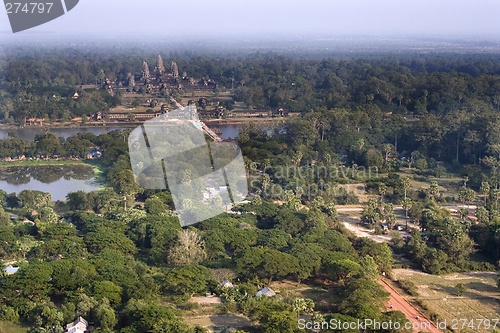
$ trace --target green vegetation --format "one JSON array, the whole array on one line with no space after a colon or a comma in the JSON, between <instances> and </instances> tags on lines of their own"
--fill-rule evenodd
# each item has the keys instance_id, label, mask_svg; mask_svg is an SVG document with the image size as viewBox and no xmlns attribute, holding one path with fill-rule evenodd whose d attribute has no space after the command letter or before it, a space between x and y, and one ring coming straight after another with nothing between
<instances>
[{"instance_id":1,"label":"green vegetation","mask_svg":"<svg viewBox=\"0 0 500 333\"><path fill-rule=\"evenodd\" d=\"M71 160L25 160L21 161L0 161L0 168L4 167L37 166L53 166L76 165L84 165L83 161Z\"/></svg>"},{"instance_id":2,"label":"green vegetation","mask_svg":"<svg viewBox=\"0 0 500 333\"><path fill-rule=\"evenodd\" d=\"M1 321L0 322L0 333L25 333L29 330L26 328L24 328L11 322Z\"/></svg>"},{"instance_id":3,"label":"green vegetation","mask_svg":"<svg viewBox=\"0 0 500 333\"><path fill-rule=\"evenodd\" d=\"M279 107L302 113L296 117L284 117L283 124L270 130L250 122L241 127L238 139L248 172L251 200L227 213L182 229L174 211L172 195L166 190L144 190L137 185L130 166L127 142L129 131L114 131L99 136L81 133L64 140L46 132L30 142L11 136L0 140L0 157L30 166L46 162L48 167L63 163L92 164L108 187L96 192L74 191L63 202L53 203L49 193L25 190L19 193L0 192L0 260L20 267L18 273L0 276L0 321L29 326L34 333L53 326L58 330L79 316L87 318L97 332L176 332L181 333L204 332L201 328L188 326L182 318L200 309L188 302L194 296L217 295L222 303L206 311L211 314L232 313L249 319L257 332L298 332L297 321L301 316L348 321L367 319L407 321L401 313L382 311L388 295L377 282L378 274L392 273L394 260L389 243L353 236L339 219L337 204L361 204L360 222L382 234L405 220L410 223L409 235L394 229L391 247L436 279L451 271L494 270L500 258L500 161L500 125L498 93L493 87L500 85L500 58L486 55L470 58L429 56L425 62L410 56L386 60L297 59L264 54L235 59L186 56L178 61L181 70L190 67L194 76L218 77L218 89L234 88L221 94L227 108L242 104L271 111ZM106 83L106 76L122 81L141 70L137 57L65 52L41 56L34 52L7 59L0 100L2 122L22 124L28 116L58 121L99 111L106 112L127 97L86 86L79 98L70 98L77 84ZM467 295L481 288L463 281L455 281L436 295ZM421 283L414 278L400 279L400 285L414 297L426 295ZM275 288L279 295L256 297L256 292L265 287ZM90 152L103 153L97 162L82 162ZM162 98L180 95L163 87ZM452 212L442 207L448 204L461 205ZM146 94L147 87L140 87L133 96ZM475 205L476 224L468 208ZM220 285L224 279L233 283L233 288ZM297 289L278 287L291 282ZM77 60L86 65L78 69L73 65ZM61 73L56 79L51 76L56 70Z\"/></svg>"},{"instance_id":4,"label":"green vegetation","mask_svg":"<svg viewBox=\"0 0 500 333\"><path fill-rule=\"evenodd\" d=\"M378 271L389 271L392 262L387 246L365 239L352 238L337 222L334 214L322 213L326 206L318 203L316 209L297 210L265 201L256 200L239 208L241 215L222 215L202 223L195 228L181 230L178 220L165 210L156 215L136 208L124 209L112 189L106 191L107 199L93 193L74 192L68 196L68 213L63 216L73 223L62 222L51 206L50 195L35 191L23 191L17 197L22 204L21 215L34 219L34 225L26 225L3 218L1 238L4 242L2 256L6 260L25 259L17 273L0 278L1 294L5 301L0 310L3 319L36 327L58 326L82 315L101 329L119 328L131 332L158 331L160 322L181 332L192 332L180 319L180 308L162 303L180 304L191 296L214 292L220 294L225 305L259 323L266 332L294 330L294 314L311 312L315 305L305 298L306 308L296 302L271 298L258 299L253 296L257 289L270 284L272 280L291 279L309 284L319 276L327 280L335 291L347 298L340 304L330 304L330 308L357 318L377 318L381 317L380 306L386 299L386 294L374 280ZM239 280L237 288L224 290L215 272L224 269ZM160 199L168 208L172 201L162 192L140 195ZM326 224L314 224L318 217L333 227L326 229ZM289 233L287 229L293 230L294 237Z\"/></svg>"}]
</instances>

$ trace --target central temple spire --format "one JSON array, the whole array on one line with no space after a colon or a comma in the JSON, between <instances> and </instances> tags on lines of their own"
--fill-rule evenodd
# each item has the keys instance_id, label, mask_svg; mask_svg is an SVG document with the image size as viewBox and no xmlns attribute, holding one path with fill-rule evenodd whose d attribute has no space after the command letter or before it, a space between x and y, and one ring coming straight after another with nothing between
<instances>
[{"instance_id":1,"label":"central temple spire","mask_svg":"<svg viewBox=\"0 0 500 333\"><path fill-rule=\"evenodd\" d=\"M162 74L165 72L165 69L162 57L160 56L162 55L158 55L155 71L159 74L161 75Z\"/></svg>"}]
</instances>

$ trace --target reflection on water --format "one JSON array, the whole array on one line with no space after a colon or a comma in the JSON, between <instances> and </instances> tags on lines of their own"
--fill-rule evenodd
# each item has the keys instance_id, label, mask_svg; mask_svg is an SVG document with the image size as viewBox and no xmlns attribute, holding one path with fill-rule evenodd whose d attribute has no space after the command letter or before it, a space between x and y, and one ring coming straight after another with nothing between
<instances>
[{"instance_id":1,"label":"reflection on water","mask_svg":"<svg viewBox=\"0 0 500 333\"><path fill-rule=\"evenodd\" d=\"M0 169L0 188L8 193L14 192L18 193L24 190L37 190L51 193L53 200L64 200L68 193L80 190L87 192L99 189L100 185L95 182L92 168L88 166L77 165L63 166L35 166L9 167Z\"/></svg>"},{"instance_id":2,"label":"reflection on water","mask_svg":"<svg viewBox=\"0 0 500 333\"><path fill-rule=\"evenodd\" d=\"M53 166L10 167L6 168L0 168L0 188L8 193L14 192L18 193L24 190L37 190L51 193L53 200L64 200L68 193L80 190L87 192L99 189L101 186L95 182L93 172L91 168L87 166ZM126 127L95 127L91 128L52 128L47 130L54 133L59 137L67 138L80 132L88 132L98 135L116 130L121 130ZM17 137L27 140L33 140L36 135L45 133L45 129L41 128L25 128L12 130L0 129L0 139L7 137L9 131L14 132ZM238 134L239 125L215 125L210 127L221 129L221 138L236 138Z\"/></svg>"},{"instance_id":3,"label":"reflection on water","mask_svg":"<svg viewBox=\"0 0 500 333\"><path fill-rule=\"evenodd\" d=\"M82 127L70 128L50 128L46 129L42 128L28 128L4 129L0 129L0 139L7 137L9 132L13 132L16 137L30 141L34 139L36 135L42 135L47 131L53 133L58 137L67 138L78 133L92 133L97 136L106 133L116 130L122 130L126 128L136 128L133 126L124 126L122 127L92 127L86 128ZM236 138L238 135L238 125L211 125L210 128L219 128L222 132L221 137L226 139L231 138Z\"/></svg>"},{"instance_id":4,"label":"reflection on water","mask_svg":"<svg viewBox=\"0 0 500 333\"><path fill-rule=\"evenodd\" d=\"M53 133L58 137L61 137L66 139L71 136L75 135L78 133L92 133L97 136L106 133L116 130L122 130L127 127L91 127L87 128L79 127L74 128L47 128L49 129L41 128L29 128L3 129L0 130L0 139L7 137L9 132L13 132L16 137L26 140L31 141L35 138L36 135L42 135L47 131Z\"/></svg>"},{"instance_id":5,"label":"reflection on water","mask_svg":"<svg viewBox=\"0 0 500 333\"><path fill-rule=\"evenodd\" d=\"M221 131L220 137L224 139L233 139L237 137L239 133L239 126L237 125L215 125L209 127L216 129L220 129Z\"/></svg>"}]
</instances>

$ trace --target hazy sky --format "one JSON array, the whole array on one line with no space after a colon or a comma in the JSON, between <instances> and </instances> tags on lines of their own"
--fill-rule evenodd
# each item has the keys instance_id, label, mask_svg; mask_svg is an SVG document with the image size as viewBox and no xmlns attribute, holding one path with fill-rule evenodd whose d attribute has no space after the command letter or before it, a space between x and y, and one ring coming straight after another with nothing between
<instances>
[{"instance_id":1,"label":"hazy sky","mask_svg":"<svg viewBox=\"0 0 500 333\"><path fill-rule=\"evenodd\" d=\"M307 35L312 34L325 36L366 34L383 35L415 34L422 35L500 35L500 0L317 0L185 0L179 1L157 0L81 0L72 11L57 19L42 26L26 31L31 34L41 33L113 36L134 34L143 36L155 34L160 34L166 37L188 35L196 37L215 36L248 36L267 37L275 35ZM5 10L0 10L0 36L12 35Z\"/></svg>"}]
</instances>

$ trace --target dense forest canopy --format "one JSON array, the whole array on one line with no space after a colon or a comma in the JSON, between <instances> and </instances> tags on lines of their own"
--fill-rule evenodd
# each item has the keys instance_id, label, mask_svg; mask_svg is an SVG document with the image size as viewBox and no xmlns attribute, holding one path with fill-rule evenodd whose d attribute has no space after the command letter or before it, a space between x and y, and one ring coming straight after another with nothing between
<instances>
[{"instance_id":1,"label":"dense forest canopy","mask_svg":"<svg viewBox=\"0 0 500 333\"><path fill-rule=\"evenodd\" d=\"M0 193L0 260L19 263L18 273L0 277L0 320L29 325L34 333L50 326L62 331L62 325L84 315L98 332L204 332L203 328L190 328L180 319L198 306L186 302L191 296L217 292L222 302L216 311L243 314L259 325L254 332L297 332L297 319L304 313L347 321L370 318L406 322L402 312L381 310L388 296L376 281L381 273L390 273L394 263L391 250L405 255L416 267L433 274L467 270L493 270L498 267L500 236L500 56L493 54L409 54L357 57L301 57L272 53L242 54L234 57L177 52L162 55L177 62L179 69L197 77L210 77L236 101L250 109L272 110L281 107L301 114L286 119L272 131L253 122L240 127L238 139L248 172L252 199L231 211L186 229L181 229L169 191L139 189L131 170L126 139L130 130L115 131L97 136L83 132L63 140L48 132L29 142L11 135L0 141L0 157L7 159L23 155L28 158L50 157L84 159L91 147L104 152L100 162L108 187L98 192L74 192L55 204L48 193L26 190L19 193ZM57 121L107 110L121 103L121 96L98 88L106 78L126 82L129 72L139 78L144 60L153 63L159 52L105 52L98 51L25 49L11 52L1 60L0 122L19 125L26 117L39 117ZM336 204L359 204L357 195L334 186L362 183L371 197L361 210L360 222L373 228L396 223L396 205L426 233L414 228L405 240L397 231L390 244L354 236L340 220ZM255 295L258 289L284 279L320 289L327 297L316 304L311 300L289 296L259 299ZM457 218L440 206L448 203L477 204L477 223L471 224L467 209ZM455 195L442 196L438 183L447 172L461 177ZM424 183L432 177L429 189L412 187L408 176ZM234 289L223 289L220 282L226 278L238 284ZM283 174L281 168L290 166L304 175ZM359 173L362 168L375 170L374 178ZM318 189L318 184L328 184L334 191ZM82 93L78 99L70 98L76 89ZM316 186L314 195L307 191ZM481 257L472 261L471 254Z\"/></svg>"},{"instance_id":2,"label":"dense forest canopy","mask_svg":"<svg viewBox=\"0 0 500 333\"><path fill-rule=\"evenodd\" d=\"M216 81L219 90L231 89L232 98L250 108L273 110L280 107L307 115L315 127L321 128L322 136L340 136L342 123L346 132L358 139L352 128L366 140L381 149L384 143L393 143L399 151L409 153L417 149L436 159L450 162L456 159L474 164L500 143L497 131L500 106L500 56L495 54L402 54L372 55L365 58L327 57L321 59L281 55L274 53L257 53L233 57L218 55L202 55L191 52L170 52L163 57L177 61L179 72L186 72L195 77L209 77ZM77 100L68 97L85 85L100 85L106 78L126 83L129 72L139 78L144 60L154 63L157 53L141 54L136 50L129 53L119 51L104 53L97 50L83 52L78 49L64 49L52 52L42 49L9 50L1 68L0 121L21 125L26 118L43 118L54 121L67 120L79 116L87 116L97 111L105 112L121 103L120 92L112 96L105 90L85 89Z\"/></svg>"},{"instance_id":3,"label":"dense forest canopy","mask_svg":"<svg viewBox=\"0 0 500 333\"><path fill-rule=\"evenodd\" d=\"M307 112L321 107L332 108L344 107L352 108L360 104L376 104L385 112L410 113L420 115L427 113L444 114L455 109L476 107L498 109L500 105L499 88L500 56L494 54L488 55L419 55L403 54L397 57L392 55L363 58L327 57L320 59L312 59L268 53L259 53L234 57L210 56L191 53L171 53L163 57L174 59L178 63L180 72L186 71L192 76L213 78L223 88L234 88L234 97L252 106L264 108L286 107L293 111ZM126 82L128 72L140 76L143 59L153 62L157 54L83 52L75 49L66 49L52 53L45 50L10 51L3 62L0 75L3 90L2 104L9 113L2 116L17 119L24 116L42 116L39 106L49 103L46 97L55 93L61 96L68 96L78 85L95 84L107 78ZM59 118L56 109L69 109L76 114L81 113L77 107L61 101L50 106L55 109L49 112L49 118ZM105 103L109 106L115 101L106 99Z\"/></svg>"}]
</instances>

